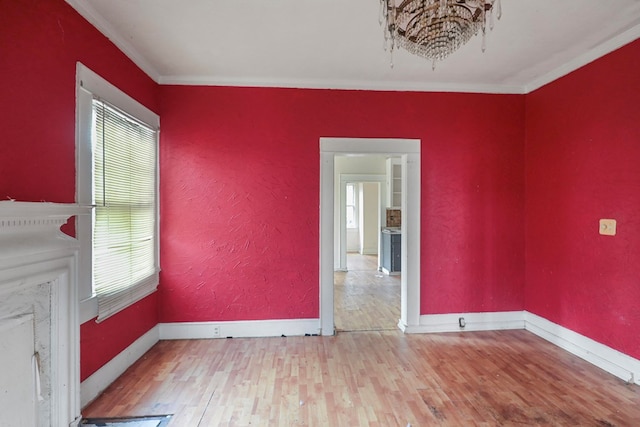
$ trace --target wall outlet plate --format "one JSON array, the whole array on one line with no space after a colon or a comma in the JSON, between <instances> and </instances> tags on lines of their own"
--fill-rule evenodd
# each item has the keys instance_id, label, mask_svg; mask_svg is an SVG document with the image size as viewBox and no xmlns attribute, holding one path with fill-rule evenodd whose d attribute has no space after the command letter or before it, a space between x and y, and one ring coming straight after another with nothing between
<instances>
[{"instance_id":1,"label":"wall outlet plate","mask_svg":"<svg viewBox=\"0 0 640 427\"><path fill-rule=\"evenodd\" d=\"M614 219L600 219L599 224L599 233L602 235L612 235L610 236L616 235L616 220Z\"/></svg>"}]
</instances>

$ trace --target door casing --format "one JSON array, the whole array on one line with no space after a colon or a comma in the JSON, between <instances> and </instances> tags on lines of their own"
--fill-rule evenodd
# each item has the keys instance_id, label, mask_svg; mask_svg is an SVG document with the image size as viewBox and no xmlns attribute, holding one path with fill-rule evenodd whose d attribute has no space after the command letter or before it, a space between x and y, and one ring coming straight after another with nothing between
<instances>
[{"instance_id":1,"label":"door casing","mask_svg":"<svg viewBox=\"0 0 640 427\"><path fill-rule=\"evenodd\" d=\"M337 220L336 221L334 175L335 155L364 155L368 154L398 156L402 159L402 235L401 262L402 266L401 285L401 315L397 326L404 331L408 328L419 325L420 311L420 187L420 140L416 139L339 138L320 138L320 237L319 241L320 251L320 267L319 271L320 293L320 320L319 331L321 335L335 335L334 312L334 244Z\"/></svg>"}]
</instances>

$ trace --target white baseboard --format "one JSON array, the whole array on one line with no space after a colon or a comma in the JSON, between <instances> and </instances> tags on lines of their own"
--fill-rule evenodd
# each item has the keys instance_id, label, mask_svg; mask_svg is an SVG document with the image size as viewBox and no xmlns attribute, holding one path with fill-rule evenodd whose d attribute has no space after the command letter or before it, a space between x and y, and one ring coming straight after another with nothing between
<instances>
[{"instance_id":1,"label":"white baseboard","mask_svg":"<svg viewBox=\"0 0 640 427\"><path fill-rule=\"evenodd\" d=\"M464 313L454 313L427 315L421 315L417 326L408 325L401 328L406 333L425 333L448 332L485 331L494 330L521 329L525 328L523 313L522 311L511 311L509 312ZM464 327L460 327L459 319L464 318Z\"/></svg>"},{"instance_id":2,"label":"white baseboard","mask_svg":"<svg viewBox=\"0 0 640 427\"><path fill-rule=\"evenodd\" d=\"M640 361L634 358L534 314L524 311L473 313L455 313L420 316L420 324L416 326L398 324L401 329L406 333L464 332L515 329L525 329L623 380L640 385ZM320 319L286 319L284 320L269 320L247 321L162 323L155 326L81 384L81 407L85 406L93 400L159 340L182 339L196 339L238 337L262 337L315 335L320 333ZM458 323L462 316L466 327L461 328Z\"/></svg>"},{"instance_id":3,"label":"white baseboard","mask_svg":"<svg viewBox=\"0 0 640 427\"><path fill-rule=\"evenodd\" d=\"M165 323L159 324L161 340L180 339L198 339L240 337L261 337L292 336L315 335L320 334L320 319L285 319L281 320L232 321L216 322L187 322Z\"/></svg>"},{"instance_id":4,"label":"white baseboard","mask_svg":"<svg viewBox=\"0 0 640 427\"><path fill-rule=\"evenodd\" d=\"M81 383L81 407L84 407L96 398L113 382L121 375L136 361L141 357L154 345L159 341L159 327L156 325L97 371Z\"/></svg>"},{"instance_id":5,"label":"white baseboard","mask_svg":"<svg viewBox=\"0 0 640 427\"><path fill-rule=\"evenodd\" d=\"M559 325L534 314L524 311L526 329L559 347L626 381L640 385L640 361L634 358Z\"/></svg>"},{"instance_id":6,"label":"white baseboard","mask_svg":"<svg viewBox=\"0 0 640 427\"><path fill-rule=\"evenodd\" d=\"M420 316L420 324L416 326L398 324L405 333L427 333L521 329L525 329L555 345L628 382L640 385L640 361L634 358L534 314L524 311L515 311L511 312L467 313L455 313ZM465 327L461 328L458 323L460 318L464 319Z\"/></svg>"}]
</instances>

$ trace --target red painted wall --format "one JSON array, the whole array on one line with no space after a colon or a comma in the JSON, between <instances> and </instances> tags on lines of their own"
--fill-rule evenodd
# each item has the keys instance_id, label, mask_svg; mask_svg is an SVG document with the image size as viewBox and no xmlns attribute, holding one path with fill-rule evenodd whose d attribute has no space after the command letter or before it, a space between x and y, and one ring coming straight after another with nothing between
<instances>
[{"instance_id":1,"label":"red painted wall","mask_svg":"<svg viewBox=\"0 0 640 427\"><path fill-rule=\"evenodd\" d=\"M319 138L328 136L421 138L422 142L422 313L518 310L523 309L524 257L524 96L498 95L207 87L162 86L161 90L162 258L160 317L161 322L307 318L318 318L319 298L318 272L319 182Z\"/></svg>"},{"instance_id":2,"label":"red painted wall","mask_svg":"<svg viewBox=\"0 0 640 427\"><path fill-rule=\"evenodd\" d=\"M75 73L76 61L80 61L154 111L158 110L157 85L111 43L62 0L0 0L0 197L28 201L46 201L72 203L75 199ZM81 371L84 379L157 323L156 297L151 297L99 326L91 321L81 327Z\"/></svg>"},{"instance_id":3,"label":"red painted wall","mask_svg":"<svg viewBox=\"0 0 640 427\"><path fill-rule=\"evenodd\" d=\"M636 41L528 95L526 99L526 288L525 309L636 358L640 358L640 335L636 332L640 321L640 283L640 78L640 41ZM601 218L617 219L618 231L615 237L598 235L598 223Z\"/></svg>"},{"instance_id":4,"label":"red painted wall","mask_svg":"<svg viewBox=\"0 0 640 427\"><path fill-rule=\"evenodd\" d=\"M89 322L81 326L82 379L87 377L158 322L318 317L319 138L324 136L421 138L422 142L422 272L421 313L528 310L633 356L640 357L640 339L633 329L640 321L633 304L638 301L639 214L640 152L638 65L640 50L638 41L526 96L496 95L166 86L160 88L108 41L61 0L0 0L0 197L39 201L73 202L75 195L75 64L78 59L162 116L162 290L101 324ZM597 235L598 218L618 219L618 236L608 237Z\"/></svg>"},{"instance_id":5,"label":"red painted wall","mask_svg":"<svg viewBox=\"0 0 640 427\"><path fill-rule=\"evenodd\" d=\"M124 350L136 340L147 332L157 324L157 292L100 323L91 320L81 325L81 380L86 379L110 360Z\"/></svg>"}]
</instances>

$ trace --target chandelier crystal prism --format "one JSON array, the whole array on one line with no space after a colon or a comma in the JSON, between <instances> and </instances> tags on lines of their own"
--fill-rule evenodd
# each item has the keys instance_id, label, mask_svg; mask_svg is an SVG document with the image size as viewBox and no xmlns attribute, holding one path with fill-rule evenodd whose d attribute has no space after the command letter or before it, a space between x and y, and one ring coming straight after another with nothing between
<instances>
[{"instance_id":1,"label":"chandelier crystal prism","mask_svg":"<svg viewBox=\"0 0 640 427\"><path fill-rule=\"evenodd\" d=\"M413 54L432 60L434 69L437 61L443 60L469 41L474 36L482 32L482 50L485 51L485 37L487 27L493 29L494 15L499 20L501 16L501 9L500 0L381 0L380 23L384 26L385 42L385 47L392 51L397 48L401 47Z\"/></svg>"}]
</instances>

